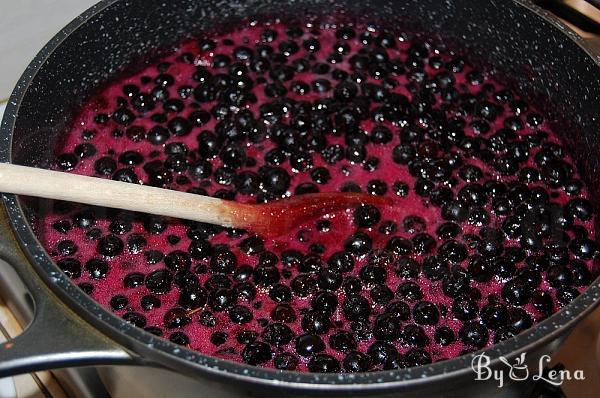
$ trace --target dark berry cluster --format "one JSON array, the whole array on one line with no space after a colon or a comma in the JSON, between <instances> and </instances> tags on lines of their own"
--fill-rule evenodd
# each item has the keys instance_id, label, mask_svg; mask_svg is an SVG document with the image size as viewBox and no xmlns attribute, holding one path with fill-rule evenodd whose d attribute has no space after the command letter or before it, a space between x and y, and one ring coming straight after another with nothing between
<instances>
[{"instance_id":1,"label":"dark berry cluster","mask_svg":"<svg viewBox=\"0 0 600 398\"><path fill-rule=\"evenodd\" d=\"M278 369L318 372L356 372L417 366L449 358L510 338L550 315L575 298L595 276L592 266L597 251L593 225L594 211L567 151L542 115L519 96L444 47L365 26L318 27L280 24L252 25L225 35L183 44L179 50L137 74L112 84L84 108L55 160L58 169L244 202L264 202L314 192L362 192L395 198L391 209L365 205L312 220L288 236L269 240L246 231L58 202L44 220L41 237L58 266L89 294L134 325L179 344L220 357Z\"/></svg>"}]
</instances>

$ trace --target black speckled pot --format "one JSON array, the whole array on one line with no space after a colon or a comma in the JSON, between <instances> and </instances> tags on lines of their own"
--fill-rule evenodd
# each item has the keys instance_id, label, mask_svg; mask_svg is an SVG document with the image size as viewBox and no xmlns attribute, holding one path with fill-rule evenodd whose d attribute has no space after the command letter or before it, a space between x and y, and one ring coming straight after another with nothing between
<instances>
[{"instance_id":1,"label":"black speckled pot","mask_svg":"<svg viewBox=\"0 0 600 398\"><path fill-rule=\"evenodd\" d=\"M44 167L50 158L53 144L64 130L78 104L98 86L149 51L174 43L191 33L257 16L301 16L309 13L320 16L345 13L423 31L430 35L441 35L458 46L466 47L474 57L494 65L518 86L540 102L553 103L564 118L561 127L567 142L575 151L579 169L589 185L593 198L600 198L600 139L600 80L599 59L578 36L528 1L418 0L368 0L359 2L319 0L215 0L105 0L89 10L66 27L41 51L25 72L11 97L1 126L0 161ZM4 195L5 214L0 223L6 238L0 243L0 257L14 267L0 266L3 276L0 287L16 292L14 305L25 311L35 311L34 321L25 333L11 342L0 345L0 377L43 368L92 365L127 365L103 368L102 375L114 396L120 396L122 386L134 384L139 396L255 396L268 392L281 396L336 395L421 397L425 395L454 396L459 388L464 395L522 394L528 383L515 383L497 391L495 382L475 381L471 368L472 354L427 366L393 371L359 374L322 375L272 371L212 358L177 346L134 327L103 309L62 275L38 242L26 221L39 202L24 202L12 195ZM576 322L593 309L600 294L600 281L596 280L586 292L558 313L524 333L486 350L494 366L499 366L498 356L512 358L524 352L534 364L541 354L552 352Z\"/></svg>"}]
</instances>

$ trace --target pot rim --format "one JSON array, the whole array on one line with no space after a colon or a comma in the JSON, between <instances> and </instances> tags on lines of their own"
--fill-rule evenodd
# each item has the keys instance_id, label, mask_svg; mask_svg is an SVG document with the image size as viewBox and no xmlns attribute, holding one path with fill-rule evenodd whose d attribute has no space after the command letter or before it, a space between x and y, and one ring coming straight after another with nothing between
<instances>
[{"instance_id":1,"label":"pot rim","mask_svg":"<svg viewBox=\"0 0 600 398\"><path fill-rule=\"evenodd\" d=\"M472 372L471 368L474 358L483 352L492 359L491 366L497 363L500 356L509 358L521 352L533 352L536 348L557 338L593 309L598 304L600 296L600 277L595 280L580 296L552 316L520 334L486 349L428 365L404 369L359 373L322 374L266 369L227 360L211 357L194 350L184 348L131 325L103 307L81 290L61 272L43 248L28 223L22 223L27 218L16 195L3 194L2 198L12 227L21 246L36 272L59 298L78 314L110 338L137 353L148 354L147 360L154 365L167 366L173 370L192 375L196 372L258 384L319 391L338 390L355 390L359 384L362 390L383 390L445 380L448 376L458 376ZM69 35L105 9L121 0L102 0L68 24L43 47L26 69L10 97L0 128L0 162L12 162L12 134L20 104L30 84L47 59ZM600 60L596 58L584 47L583 40L555 17L536 6L529 0L512 0L516 4L535 13L560 30L571 40L583 48L596 64L600 66Z\"/></svg>"}]
</instances>

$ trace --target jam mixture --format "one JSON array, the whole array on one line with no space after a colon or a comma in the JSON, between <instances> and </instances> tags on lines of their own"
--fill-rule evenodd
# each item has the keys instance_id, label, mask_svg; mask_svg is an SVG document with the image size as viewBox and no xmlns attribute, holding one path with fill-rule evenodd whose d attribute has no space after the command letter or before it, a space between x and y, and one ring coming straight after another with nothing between
<instances>
[{"instance_id":1,"label":"jam mixture","mask_svg":"<svg viewBox=\"0 0 600 398\"><path fill-rule=\"evenodd\" d=\"M265 202L312 192L365 192L394 199L391 207L364 206L330 213L299 226L287 237L262 237L250 232L161 217L60 202L42 220L38 231L41 241L61 269L88 294L128 322L171 341L213 356L276 369L318 372L358 372L419 366L486 347L524 331L574 299L597 274L592 264L596 253L594 217L585 187L563 145L543 116L519 95L444 47L364 26L294 26L278 23L251 23L228 34L185 42L165 57L133 75L117 80L85 104L56 152L56 168L64 171L245 202Z\"/></svg>"}]
</instances>

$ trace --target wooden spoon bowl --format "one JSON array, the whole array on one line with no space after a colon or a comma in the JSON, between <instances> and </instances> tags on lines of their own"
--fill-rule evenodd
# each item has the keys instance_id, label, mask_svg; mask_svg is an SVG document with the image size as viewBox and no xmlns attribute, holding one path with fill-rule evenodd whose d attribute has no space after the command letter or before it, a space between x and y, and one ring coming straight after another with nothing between
<instances>
[{"instance_id":1,"label":"wooden spoon bowl","mask_svg":"<svg viewBox=\"0 0 600 398\"><path fill-rule=\"evenodd\" d=\"M205 196L148 186L16 165L3 163L0 167L0 191L8 193L75 202L166 216L249 230L264 236L277 236L285 234L293 228L311 219L333 211L368 204L379 206L388 206L392 204L392 199L361 193L315 193L296 196L262 204L246 204Z\"/></svg>"}]
</instances>

